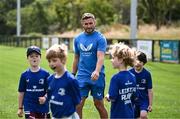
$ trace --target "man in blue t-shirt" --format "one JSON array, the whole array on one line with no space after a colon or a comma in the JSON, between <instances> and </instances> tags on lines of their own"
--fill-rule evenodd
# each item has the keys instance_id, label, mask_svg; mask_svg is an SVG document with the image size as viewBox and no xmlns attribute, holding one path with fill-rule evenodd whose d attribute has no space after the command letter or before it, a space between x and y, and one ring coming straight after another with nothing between
<instances>
[{"instance_id":1,"label":"man in blue t-shirt","mask_svg":"<svg viewBox=\"0 0 180 119\"><path fill-rule=\"evenodd\" d=\"M152 85L152 81L151 74L148 70L144 68L144 66L147 62L147 59L146 54L142 53L144 52L141 52L137 53L137 60L134 66L134 68L130 69L130 72L134 74L136 78L137 88L137 89L139 92L139 98L138 102L135 103L135 116L136 118L140 117L142 119L146 119L147 117L148 112L151 112L152 110L153 94Z\"/></svg>"},{"instance_id":2,"label":"man in blue t-shirt","mask_svg":"<svg viewBox=\"0 0 180 119\"><path fill-rule=\"evenodd\" d=\"M74 53L75 51L72 72L75 75L77 72L77 79L79 84L81 96L82 98L80 105L78 105L77 110L77 111L81 119L82 117L82 109L86 99L90 91L94 101L95 106L99 113L101 118L107 118L108 116L107 112L104 106L103 100L104 94L105 84L104 63L104 57L106 49L107 44L106 39L101 33L95 30L96 22L94 15L90 13L84 13L81 19L81 23L84 30L84 32L80 33L74 40Z\"/></svg>"}]
</instances>

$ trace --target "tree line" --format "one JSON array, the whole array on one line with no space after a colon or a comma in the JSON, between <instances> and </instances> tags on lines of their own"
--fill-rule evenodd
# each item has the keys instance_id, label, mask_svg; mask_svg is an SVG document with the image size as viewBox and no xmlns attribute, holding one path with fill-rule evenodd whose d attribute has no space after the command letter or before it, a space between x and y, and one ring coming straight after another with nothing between
<instances>
[{"instance_id":1,"label":"tree line","mask_svg":"<svg viewBox=\"0 0 180 119\"><path fill-rule=\"evenodd\" d=\"M21 0L21 34L37 33L44 34L49 34L57 32L63 32L69 30L74 30L80 27L80 23L81 15L85 12L92 12L96 17L98 26L106 25L119 24L130 24L130 6L131 0ZM138 0L137 14L138 18L138 23L141 24L143 23L154 24L156 25L157 30L163 25L171 25L172 23L177 22L180 18L180 0ZM17 3L16 5L17 0L0 0L0 35L16 35L16 9Z\"/></svg>"}]
</instances>

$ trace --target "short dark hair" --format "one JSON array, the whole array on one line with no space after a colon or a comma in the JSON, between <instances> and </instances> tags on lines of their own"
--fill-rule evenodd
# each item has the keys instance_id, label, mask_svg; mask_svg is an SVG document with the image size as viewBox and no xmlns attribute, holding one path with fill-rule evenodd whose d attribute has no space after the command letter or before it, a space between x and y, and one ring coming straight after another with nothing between
<instances>
[{"instance_id":1,"label":"short dark hair","mask_svg":"<svg viewBox=\"0 0 180 119\"><path fill-rule=\"evenodd\" d=\"M82 16L81 20L82 20L86 19L91 18L95 19L95 16L91 13L84 13Z\"/></svg>"},{"instance_id":2,"label":"short dark hair","mask_svg":"<svg viewBox=\"0 0 180 119\"><path fill-rule=\"evenodd\" d=\"M140 51L139 52L137 55L137 59L145 64L147 63L147 59L146 54Z\"/></svg>"}]
</instances>

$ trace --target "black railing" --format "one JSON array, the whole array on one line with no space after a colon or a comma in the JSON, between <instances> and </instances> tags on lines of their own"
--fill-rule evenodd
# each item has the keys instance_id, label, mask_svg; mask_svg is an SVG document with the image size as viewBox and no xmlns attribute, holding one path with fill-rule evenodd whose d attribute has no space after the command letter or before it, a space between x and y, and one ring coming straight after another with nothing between
<instances>
[{"instance_id":1,"label":"black railing","mask_svg":"<svg viewBox=\"0 0 180 119\"><path fill-rule=\"evenodd\" d=\"M20 37L12 36L0 36L0 45L10 46L15 47L27 47L33 45L35 45L41 48L44 48L44 45L43 38L48 38L48 46L45 47L49 47L51 46L53 42L53 38L59 39L58 40L58 42L56 41L58 43L63 43L67 45L69 50L69 51L73 51L73 38L69 37L55 37L57 36L49 37L30 37L24 36ZM109 46L112 44L120 42L124 42L126 44L132 47L135 47L134 44L137 44L137 41L141 40L146 41L152 41L152 51L151 56L152 56L151 60L154 61L160 61L160 53L161 51L160 42L164 40L152 39L137 39L133 40L129 39L112 39L108 38L107 41L108 46L107 51L107 55L109 55L108 50ZM174 40L172 41L177 41L179 42L179 46L178 48L179 53L177 54L180 54L180 41L178 40ZM179 58L180 60L180 55Z\"/></svg>"}]
</instances>

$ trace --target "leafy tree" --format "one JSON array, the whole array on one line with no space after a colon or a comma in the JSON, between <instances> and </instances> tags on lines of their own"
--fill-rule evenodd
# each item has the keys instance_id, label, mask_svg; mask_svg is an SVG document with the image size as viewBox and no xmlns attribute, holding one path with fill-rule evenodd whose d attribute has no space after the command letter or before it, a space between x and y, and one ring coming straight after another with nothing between
<instances>
[{"instance_id":1,"label":"leafy tree","mask_svg":"<svg viewBox=\"0 0 180 119\"><path fill-rule=\"evenodd\" d=\"M167 6L170 7L169 10L166 15L166 18L168 22L168 24L171 24L173 20L174 21L179 21L180 17L180 8L179 10L180 6L180 0L171 0L170 3L172 3Z\"/></svg>"},{"instance_id":2,"label":"leafy tree","mask_svg":"<svg viewBox=\"0 0 180 119\"><path fill-rule=\"evenodd\" d=\"M33 32L43 33L44 34L56 32L63 32L69 30L80 28L80 23L81 15L85 12L92 12L96 17L97 21L97 25L109 25L113 23L117 23L128 24L130 23L130 4L131 0L21 0L21 26L22 24L21 30L23 34L27 34ZM179 21L180 17L180 0L138 0L138 20L146 23L150 23L155 24L158 30L163 24L168 25L175 21ZM17 0L0 0L0 34L16 34L16 4Z\"/></svg>"},{"instance_id":3,"label":"leafy tree","mask_svg":"<svg viewBox=\"0 0 180 119\"><path fill-rule=\"evenodd\" d=\"M143 19L145 22L150 23L154 23L156 26L157 30L159 29L162 24L167 24L170 20L171 22L172 15L172 11L173 9L176 5L176 3L179 3L179 0L140 0L139 10L138 10L139 12L138 17L139 15L139 19Z\"/></svg>"},{"instance_id":4,"label":"leafy tree","mask_svg":"<svg viewBox=\"0 0 180 119\"><path fill-rule=\"evenodd\" d=\"M116 17L118 17L116 22L119 23L125 24L129 24L130 22L130 0L112 0L112 6L114 7L115 11L115 13L114 14L118 16Z\"/></svg>"},{"instance_id":5,"label":"leafy tree","mask_svg":"<svg viewBox=\"0 0 180 119\"><path fill-rule=\"evenodd\" d=\"M0 30L0 34L4 35L5 34L16 34L16 14L17 0L1 0L0 3L0 28L1 28ZM21 7L25 7L30 4L34 1L36 0L21 0Z\"/></svg>"},{"instance_id":6,"label":"leafy tree","mask_svg":"<svg viewBox=\"0 0 180 119\"><path fill-rule=\"evenodd\" d=\"M70 10L71 4L67 2L65 2L62 4L56 5L56 9L55 9L57 16L57 18L59 26L59 29L62 33L65 29L66 28L67 28L70 22L69 15L70 17Z\"/></svg>"},{"instance_id":7,"label":"leafy tree","mask_svg":"<svg viewBox=\"0 0 180 119\"><path fill-rule=\"evenodd\" d=\"M114 19L114 15L115 11L113 7L108 0L102 0L104 1L96 0L85 0L83 1L84 5L83 8L83 12L93 12L91 13L95 14L97 21L98 25L106 24L110 24L114 21L113 17Z\"/></svg>"},{"instance_id":8,"label":"leafy tree","mask_svg":"<svg viewBox=\"0 0 180 119\"><path fill-rule=\"evenodd\" d=\"M6 14L11 10L16 8L16 4L15 0L11 0L7 1L5 0L1 0L0 3L0 34L4 35L5 34L12 34L10 33L14 30L11 30L11 27L7 25L6 16L7 18Z\"/></svg>"},{"instance_id":9,"label":"leafy tree","mask_svg":"<svg viewBox=\"0 0 180 119\"><path fill-rule=\"evenodd\" d=\"M33 5L33 10L30 15L30 19L28 19L29 25L28 24L29 28L29 31L27 32L36 32L46 34L48 33L48 24L49 26L47 18L48 15L46 13L42 4L38 2L35 2Z\"/></svg>"}]
</instances>

